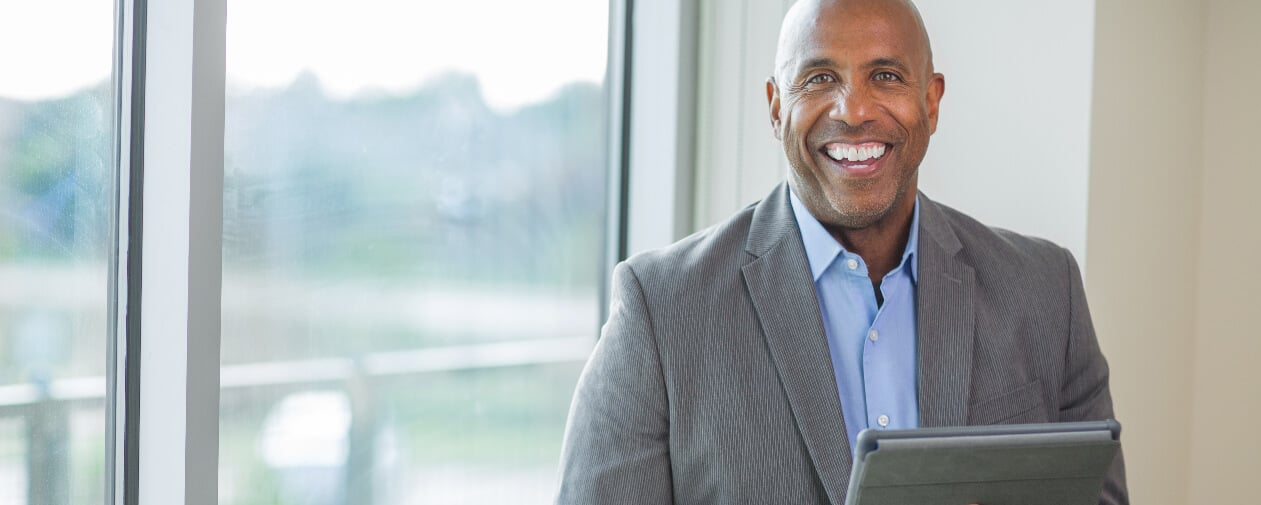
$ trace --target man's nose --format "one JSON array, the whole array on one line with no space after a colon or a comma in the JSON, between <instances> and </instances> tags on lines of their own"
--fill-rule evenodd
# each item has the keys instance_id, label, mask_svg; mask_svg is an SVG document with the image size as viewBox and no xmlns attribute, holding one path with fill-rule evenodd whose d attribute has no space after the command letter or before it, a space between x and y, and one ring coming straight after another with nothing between
<instances>
[{"instance_id":1,"label":"man's nose","mask_svg":"<svg viewBox=\"0 0 1261 505\"><path fill-rule=\"evenodd\" d=\"M862 86L847 86L837 93L834 103L829 113L829 117L834 120L843 122L851 126L858 126L874 119L875 105L869 91Z\"/></svg>"}]
</instances>

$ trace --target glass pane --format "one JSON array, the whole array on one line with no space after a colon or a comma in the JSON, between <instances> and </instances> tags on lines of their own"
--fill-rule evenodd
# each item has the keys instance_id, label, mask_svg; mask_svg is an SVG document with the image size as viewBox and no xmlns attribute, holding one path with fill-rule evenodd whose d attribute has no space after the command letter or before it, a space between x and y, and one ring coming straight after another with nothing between
<instances>
[{"instance_id":1,"label":"glass pane","mask_svg":"<svg viewBox=\"0 0 1261 505\"><path fill-rule=\"evenodd\" d=\"M116 172L111 160L113 132L111 76L114 17L111 0L49 0L0 3L0 58L0 214L0 505L104 502L105 426L104 410L109 256Z\"/></svg>"},{"instance_id":2,"label":"glass pane","mask_svg":"<svg viewBox=\"0 0 1261 505\"><path fill-rule=\"evenodd\" d=\"M224 244L220 502L226 504L359 504L545 503L553 491L564 423L575 382L598 331L606 227L607 119L609 99L603 82L607 56L608 3L589 0L430 2L372 0L353 4L320 0L235 0L229 5L227 122L225 145Z\"/></svg>"}]
</instances>

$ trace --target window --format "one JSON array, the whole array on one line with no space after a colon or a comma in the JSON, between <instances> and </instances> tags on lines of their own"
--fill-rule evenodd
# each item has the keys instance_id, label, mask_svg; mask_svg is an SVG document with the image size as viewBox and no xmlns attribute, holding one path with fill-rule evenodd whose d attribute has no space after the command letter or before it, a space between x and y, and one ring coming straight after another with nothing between
<instances>
[{"instance_id":1,"label":"window","mask_svg":"<svg viewBox=\"0 0 1261 505\"><path fill-rule=\"evenodd\" d=\"M573 388L601 321L601 291L607 269L610 96L606 76L609 5L587 0L468 2L361 1L349 9L343 1L237 0L229 4L223 218L223 258L219 502L225 504L543 503L553 492L562 433Z\"/></svg>"},{"instance_id":2,"label":"window","mask_svg":"<svg viewBox=\"0 0 1261 505\"><path fill-rule=\"evenodd\" d=\"M627 188L622 48L628 5L580 0L437 4L376 0L354 4L285 0L51 0L0 7L0 43L23 50L0 53L0 239L0 504L492 503L546 501L554 487L561 437L572 389L602 320L603 284L626 242L625 194Z\"/></svg>"},{"instance_id":3,"label":"window","mask_svg":"<svg viewBox=\"0 0 1261 505\"><path fill-rule=\"evenodd\" d=\"M56 503L103 503L105 490L106 438L105 391L106 353L110 324L108 296L116 172L112 157L114 121L111 73L114 18L111 0L52 0L0 3L0 59L5 78L0 79L0 505Z\"/></svg>"}]
</instances>

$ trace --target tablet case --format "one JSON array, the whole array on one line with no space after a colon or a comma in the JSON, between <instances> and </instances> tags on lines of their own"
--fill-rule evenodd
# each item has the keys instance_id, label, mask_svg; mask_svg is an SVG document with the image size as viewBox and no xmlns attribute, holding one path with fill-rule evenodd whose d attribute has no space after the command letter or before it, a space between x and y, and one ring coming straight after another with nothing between
<instances>
[{"instance_id":1,"label":"tablet case","mask_svg":"<svg viewBox=\"0 0 1261 505\"><path fill-rule=\"evenodd\" d=\"M846 505L965 505L975 503L986 505L1097 505L1104 478L1119 447L1120 426L1115 420L1091 422L959 427L885 431L866 429L859 434L855 459Z\"/></svg>"}]
</instances>

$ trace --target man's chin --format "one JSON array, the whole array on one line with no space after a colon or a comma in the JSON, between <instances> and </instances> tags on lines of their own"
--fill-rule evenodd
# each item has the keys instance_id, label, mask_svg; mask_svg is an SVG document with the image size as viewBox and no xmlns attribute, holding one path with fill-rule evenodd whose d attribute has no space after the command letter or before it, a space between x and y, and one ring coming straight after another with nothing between
<instances>
[{"instance_id":1,"label":"man's chin","mask_svg":"<svg viewBox=\"0 0 1261 505\"><path fill-rule=\"evenodd\" d=\"M863 196L830 194L828 198L831 209L827 224L847 229L865 229L880 222L892 212L897 195L861 195Z\"/></svg>"},{"instance_id":2,"label":"man's chin","mask_svg":"<svg viewBox=\"0 0 1261 505\"><path fill-rule=\"evenodd\" d=\"M834 217L835 221L830 225L850 230L860 230L868 228L880 222L887 214L887 212L872 211L866 212L848 212L839 213Z\"/></svg>"}]
</instances>

